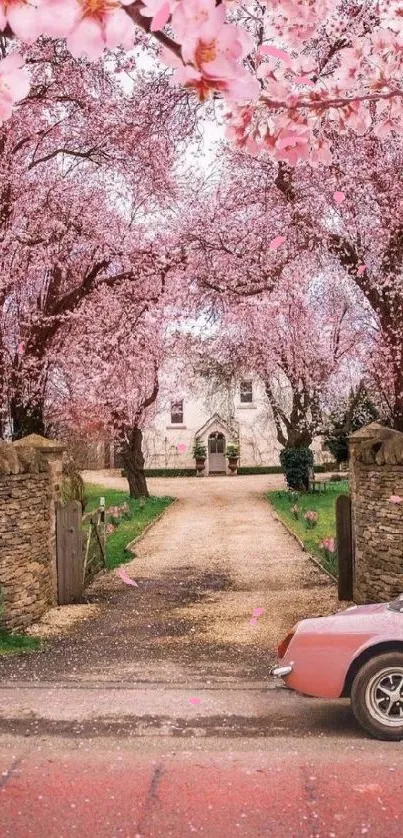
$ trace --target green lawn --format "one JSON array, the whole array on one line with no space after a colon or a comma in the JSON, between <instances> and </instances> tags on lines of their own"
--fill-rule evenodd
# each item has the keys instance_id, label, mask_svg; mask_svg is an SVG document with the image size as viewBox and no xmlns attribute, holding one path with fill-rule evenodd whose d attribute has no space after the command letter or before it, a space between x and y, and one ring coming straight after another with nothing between
<instances>
[{"instance_id":1,"label":"green lawn","mask_svg":"<svg viewBox=\"0 0 403 838\"><path fill-rule=\"evenodd\" d=\"M97 485L86 484L85 491L87 502L85 513L97 508L101 496L105 498L106 509L127 503L129 508L129 517L122 520L116 527L114 532L107 536L107 567L112 570L123 563L133 559L133 554L125 552L126 545L140 535L147 525L157 518L175 499L168 497L151 497L141 501L129 498L128 492L108 489Z\"/></svg>"},{"instance_id":2,"label":"green lawn","mask_svg":"<svg viewBox=\"0 0 403 838\"><path fill-rule=\"evenodd\" d=\"M279 516L287 525L302 541L307 551L319 559L323 567L337 577L338 573L337 560L337 554L326 555L319 545L323 538L336 536L335 505L337 497L341 494L348 494L348 481L329 483L327 492L300 494L296 497L294 493L290 493L286 490L280 491L272 491L267 494L267 498ZM318 515L318 524L312 529L307 529L303 516L306 511L315 511ZM299 516L297 520L292 511L294 505L299 506Z\"/></svg>"},{"instance_id":3,"label":"green lawn","mask_svg":"<svg viewBox=\"0 0 403 838\"><path fill-rule=\"evenodd\" d=\"M28 652L38 650L41 645L40 639L23 635L12 635L0 629L0 655L16 654L24 652Z\"/></svg>"}]
</instances>

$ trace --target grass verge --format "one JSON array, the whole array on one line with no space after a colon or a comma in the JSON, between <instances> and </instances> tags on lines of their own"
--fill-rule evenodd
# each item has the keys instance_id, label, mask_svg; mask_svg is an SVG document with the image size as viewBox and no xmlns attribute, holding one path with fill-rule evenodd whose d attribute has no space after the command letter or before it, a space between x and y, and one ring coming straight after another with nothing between
<instances>
[{"instance_id":1,"label":"grass verge","mask_svg":"<svg viewBox=\"0 0 403 838\"><path fill-rule=\"evenodd\" d=\"M280 518L288 527L303 542L305 549L319 560L323 567L336 577L338 576L338 569L337 552L331 553L319 547L324 538L336 538L336 525L335 506L337 497L341 494L347 494L349 490L347 481L329 483L327 492L321 493L310 493L297 495L286 490L269 492L266 496ZM317 524L313 529L308 529L303 516L307 511L315 511L318 516ZM294 506L298 506L298 520L292 510Z\"/></svg>"},{"instance_id":2,"label":"grass verge","mask_svg":"<svg viewBox=\"0 0 403 838\"><path fill-rule=\"evenodd\" d=\"M107 568L113 569L124 563L133 560L133 554L125 551L125 546L139 536L149 524L153 521L173 502L174 498L166 496L158 497L150 497L141 501L130 498L127 492L109 489L98 485L86 484L85 491L87 502L85 512L93 510L97 508L101 496L105 498L106 509L127 504L128 508L128 514L116 526L113 532L107 536Z\"/></svg>"},{"instance_id":3,"label":"grass verge","mask_svg":"<svg viewBox=\"0 0 403 838\"><path fill-rule=\"evenodd\" d=\"M40 639L23 635L11 634L0 629L0 655L18 654L37 650L41 647L41 643Z\"/></svg>"}]
</instances>

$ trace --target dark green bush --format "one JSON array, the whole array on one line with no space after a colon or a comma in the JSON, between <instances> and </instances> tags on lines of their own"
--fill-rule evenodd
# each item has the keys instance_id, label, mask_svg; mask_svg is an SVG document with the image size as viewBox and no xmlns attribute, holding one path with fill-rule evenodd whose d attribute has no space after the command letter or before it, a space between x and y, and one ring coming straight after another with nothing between
<instances>
[{"instance_id":1,"label":"dark green bush","mask_svg":"<svg viewBox=\"0 0 403 838\"><path fill-rule=\"evenodd\" d=\"M287 484L289 488L298 491L308 491L309 485L309 473L313 466L314 459L312 451L308 448L300 448L296 449L288 448L284 448L280 455L280 460L286 480Z\"/></svg>"},{"instance_id":2,"label":"dark green bush","mask_svg":"<svg viewBox=\"0 0 403 838\"><path fill-rule=\"evenodd\" d=\"M252 466L246 467L238 467L237 473L241 475L274 474L282 474L284 469L280 466ZM315 473L322 473L331 472L338 469L338 464L334 462L330 462L325 464L314 466Z\"/></svg>"},{"instance_id":3,"label":"dark green bush","mask_svg":"<svg viewBox=\"0 0 403 838\"><path fill-rule=\"evenodd\" d=\"M238 474L245 475L270 474L278 474L282 473L282 468L279 466L252 466L248 467L238 467L237 472Z\"/></svg>"}]
</instances>

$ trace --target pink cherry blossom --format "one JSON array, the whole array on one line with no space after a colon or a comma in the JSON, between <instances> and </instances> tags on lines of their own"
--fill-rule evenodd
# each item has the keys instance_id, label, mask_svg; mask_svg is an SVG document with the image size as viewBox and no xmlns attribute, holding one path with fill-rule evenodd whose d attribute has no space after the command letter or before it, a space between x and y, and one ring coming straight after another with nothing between
<instances>
[{"instance_id":1,"label":"pink cherry blossom","mask_svg":"<svg viewBox=\"0 0 403 838\"><path fill-rule=\"evenodd\" d=\"M82 10L80 8L78 0L42 0L42 1L37 11L38 25L42 33L51 37L58 38L65 37L71 33L74 27L80 19Z\"/></svg>"},{"instance_id":2,"label":"pink cherry blossom","mask_svg":"<svg viewBox=\"0 0 403 838\"><path fill-rule=\"evenodd\" d=\"M36 3L27 3L26 0L0 0L0 30L4 30L7 24L11 27L16 36L22 40L28 43L35 41L41 31L38 27L38 21Z\"/></svg>"},{"instance_id":3,"label":"pink cherry blossom","mask_svg":"<svg viewBox=\"0 0 403 838\"><path fill-rule=\"evenodd\" d=\"M228 99L251 100L258 98L260 88L258 83L240 62L248 54L253 44L251 38L240 27L222 24L223 7L214 7L205 0L190 0L190 9L194 14L197 35L192 37L188 34L189 21L185 14L189 5L177 7L172 17L173 23L177 25L184 38L182 45L183 62L177 57L164 50L162 54L165 61L175 68L175 81L195 89L202 100L206 99L217 89L224 93ZM213 29L218 20L219 26L218 30Z\"/></svg>"},{"instance_id":4,"label":"pink cherry blossom","mask_svg":"<svg viewBox=\"0 0 403 838\"><path fill-rule=\"evenodd\" d=\"M111 0L67 0L63 5L63 23L60 18L60 0L43 0L40 12L40 20L43 32L55 37L62 34L66 34L68 47L73 55L78 58L85 56L91 60L95 60L101 56L105 48L113 49L120 45L127 49L134 45L136 34L135 26L133 22L123 10L122 6L131 4L132 0L120 0L119 4ZM59 10L59 20L56 14Z\"/></svg>"}]
</instances>

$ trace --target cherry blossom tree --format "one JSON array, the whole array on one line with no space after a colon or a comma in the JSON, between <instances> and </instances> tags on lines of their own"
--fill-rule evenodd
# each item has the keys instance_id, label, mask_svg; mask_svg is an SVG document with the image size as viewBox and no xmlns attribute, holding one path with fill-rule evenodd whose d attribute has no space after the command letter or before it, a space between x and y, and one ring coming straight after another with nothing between
<instances>
[{"instance_id":1,"label":"cherry blossom tree","mask_svg":"<svg viewBox=\"0 0 403 838\"><path fill-rule=\"evenodd\" d=\"M155 74L140 76L129 93L122 91L119 82L100 65L88 67L74 60L62 45L48 42L29 48L26 60L32 63L35 82L28 97L0 132L1 209L0 213L1 263L0 280L0 406L7 405L15 436L44 429L43 406L46 392L49 352L58 335L76 310L100 285L111 288L126 279L134 284L144 281L144 296L148 287L148 273L160 270L159 249L153 245L152 218L172 202L177 191L173 172L196 125L196 115L185 94L170 89L164 79ZM99 110L100 96L105 106Z\"/></svg>"},{"instance_id":2,"label":"cherry blossom tree","mask_svg":"<svg viewBox=\"0 0 403 838\"><path fill-rule=\"evenodd\" d=\"M308 274L332 277L354 289L362 306L371 310L367 326L369 339L376 348L372 353L371 387L382 385L392 426L403 430L403 384L402 215L403 205L401 199L402 143L398 141L387 143L373 135L363 138L340 138L333 148L334 160L331 167L314 169L306 165L292 169L282 162L278 168L269 158L255 158L239 152L226 153L219 185L210 191L199 204L190 202L189 223L185 232L189 245L189 275L197 278L206 298L214 298L218 307L220 300L259 297L262 293L273 292L284 279L298 286L299 278Z\"/></svg>"},{"instance_id":3,"label":"cherry blossom tree","mask_svg":"<svg viewBox=\"0 0 403 838\"><path fill-rule=\"evenodd\" d=\"M148 496L142 447L142 430L152 417L160 387L159 372L166 355L166 321L167 289L164 281L154 272L149 278L148 294L144 297L144 280L137 288L134 294L132 282L125 281L113 288L103 285L85 302L59 341L54 344L51 356L51 371L48 384L49 417L62 434L67 429L88 438L94 430L97 438L116 442L122 455L132 497Z\"/></svg>"},{"instance_id":4,"label":"cherry blossom tree","mask_svg":"<svg viewBox=\"0 0 403 838\"><path fill-rule=\"evenodd\" d=\"M194 90L201 99L218 95L228 102L229 132L236 142L254 152L265 149L277 159L293 164L299 160L328 164L332 155L332 140L336 134L353 131L359 136L372 127L378 136L396 135L402 132L402 17L400 0L310 0L281 0L220 2L216 0L120 0L115 3L98 0L9 0L0 4L0 26L4 37L15 36L23 42L32 42L42 35L66 39L68 48L75 57L99 58L105 49L115 49L119 46L130 52L136 45L154 51L155 44L162 45L161 59L174 68L174 81ZM25 96L28 82L21 59L16 55L0 63L0 119L8 119L13 106Z\"/></svg>"},{"instance_id":5,"label":"cherry blossom tree","mask_svg":"<svg viewBox=\"0 0 403 838\"><path fill-rule=\"evenodd\" d=\"M323 432L324 416L333 407L342 393L347 393L362 373L368 342L366 312L361 310L354 296L334 284L323 281L297 285L283 282L273 294L228 301L216 324L217 334L196 344L196 352L200 359L198 364L209 377L224 382L234 378L257 376L263 381L279 444L285 448L308 448L315 437Z\"/></svg>"}]
</instances>

